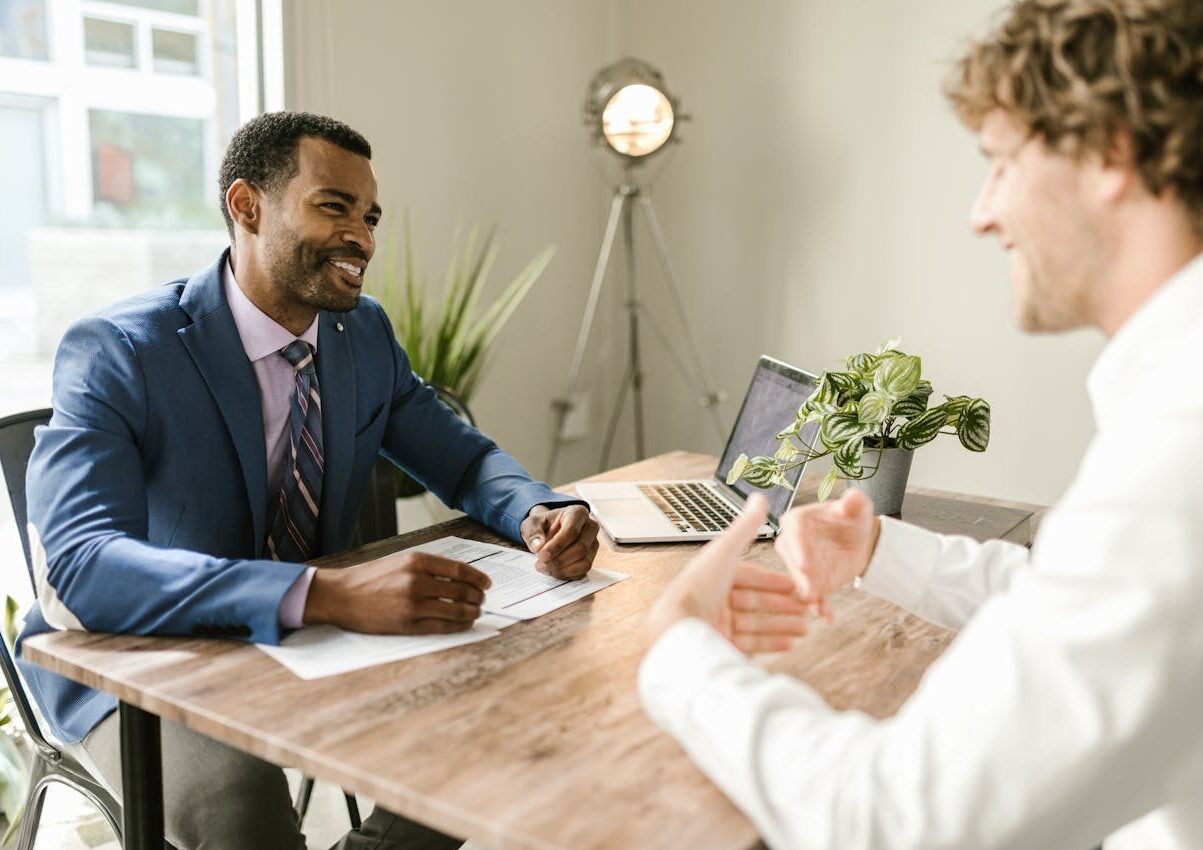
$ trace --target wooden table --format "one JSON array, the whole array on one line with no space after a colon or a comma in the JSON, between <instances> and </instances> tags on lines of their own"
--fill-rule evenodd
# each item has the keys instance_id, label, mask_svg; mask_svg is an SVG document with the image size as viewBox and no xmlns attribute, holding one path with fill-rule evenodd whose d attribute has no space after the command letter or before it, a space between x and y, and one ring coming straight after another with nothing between
<instances>
[{"instance_id":1,"label":"wooden table","mask_svg":"<svg viewBox=\"0 0 1203 850\"><path fill-rule=\"evenodd\" d=\"M551 614L510 627L499 636L477 644L313 681L302 681L253 646L233 641L58 632L26 640L24 655L52 671L114 694L122 701L127 783L127 847L161 847L161 784L158 772L158 717L166 718L277 764L290 766L376 800L386 808L456 836L472 837L497 850L581 850L585 848L748 848L759 843L755 828L644 714L636 692L636 673L643 654L643 614L697 546L683 544L622 546L603 541L596 565L630 574L630 579ZM924 670L946 647L954 635L873 597L848 588L833 598L836 623L817 629L791 653L772 659L769 667L802 677L838 708L857 708L879 717L892 714L912 691ZM979 507L972 501L932 491L912 491L902 513L945 530L986 536ZM499 539L471 520L461 519L320 560L318 564L336 567L450 534L495 541ZM710 475L715 459L679 451L609 472L596 481ZM991 508L995 534L1026 543L1031 534L1030 506L1014 506L1011 526L1007 511ZM769 543L756 544L749 559L781 566Z\"/></svg>"}]
</instances>

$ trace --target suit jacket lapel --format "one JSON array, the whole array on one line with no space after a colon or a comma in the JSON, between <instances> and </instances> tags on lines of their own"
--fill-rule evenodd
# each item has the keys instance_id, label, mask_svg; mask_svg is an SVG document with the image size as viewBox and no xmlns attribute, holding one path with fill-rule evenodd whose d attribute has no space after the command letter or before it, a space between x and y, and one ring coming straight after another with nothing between
<instances>
[{"instance_id":1,"label":"suit jacket lapel","mask_svg":"<svg viewBox=\"0 0 1203 850\"><path fill-rule=\"evenodd\" d=\"M236 450L245 484L252 518L254 555L261 556L266 536L266 457L260 395L258 384L224 296L222 276L229 251L225 251L214 265L187 281L179 306L193 319L192 323L177 332L219 408Z\"/></svg>"},{"instance_id":2,"label":"suit jacket lapel","mask_svg":"<svg viewBox=\"0 0 1203 850\"><path fill-rule=\"evenodd\" d=\"M321 552L329 542L343 539L339 527L353 459L356 391L354 362L349 341L343 314L323 313L320 317L316 366L322 403L322 429L324 448L324 468L319 519Z\"/></svg>"}]
</instances>

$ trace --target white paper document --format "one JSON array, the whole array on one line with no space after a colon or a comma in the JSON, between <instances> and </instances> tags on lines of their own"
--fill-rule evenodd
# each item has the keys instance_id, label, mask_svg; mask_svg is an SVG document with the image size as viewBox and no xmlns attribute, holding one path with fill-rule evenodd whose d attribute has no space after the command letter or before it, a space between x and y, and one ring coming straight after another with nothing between
<instances>
[{"instance_id":1,"label":"white paper document","mask_svg":"<svg viewBox=\"0 0 1203 850\"><path fill-rule=\"evenodd\" d=\"M488 639L519 620L529 619L554 610L626 578L625 574L595 569L580 581L558 580L537 571L535 555L510 548L454 537L446 537L412 548L468 563L490 576L492 585L486 594L482 615L469 631L448 635L370 635L343 630L333 626L312 626L296 630L278 645L257 644L262 650L302 679L315 679L388 662L406 659Z\"/></svg>"},{"instance_id":2,"label":"white paper document","mask_svg":"<svg viewBox=\"0 0 1203 850\"><path fill-rule=\"evenodd\" d=\"M315 679L375 665L414 657L484 640L499 634L499 630L515 621L482 615L468 631L447 635L373 635L347 631L330 625L310 626L294 631L278 645L257 644L260 649L303 679Z\"/></svg>"},{"instance_id":3,"label":"white paper document","mask_svg":"<svg viewBox=\"0 0 1203 850\"><path fill-rule=\"evenodd\" d=\"M575 581L557 579L537 571L535 554L515 549L456 537L444 537L412 548L466 563L489 575L493 584L486 593L483 611L521 620L534 618L592 594L628 577L624 574L593 568L585 578Z\"/></svg>"}]
</instances>

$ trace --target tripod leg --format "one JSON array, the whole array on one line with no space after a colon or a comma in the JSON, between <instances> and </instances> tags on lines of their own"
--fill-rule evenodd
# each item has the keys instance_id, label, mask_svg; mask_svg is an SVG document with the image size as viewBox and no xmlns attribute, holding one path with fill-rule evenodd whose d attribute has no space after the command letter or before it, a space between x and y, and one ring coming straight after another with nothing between
<instances>
[{"instance_id":1,"label":"tripod leg","mask_svg":"<svg viewBox=\"0 0 1203 850\"><path fill-rule=\"evenodd\" d=\"M642 385L643 377L639 337L639 303L637 299L634 235L633 229L634 207L628 203L623 219L628 289L629 360L630 366L629 374L632 391L635 446L636 460L642 460L646 457L644 432L645 428Z\"/></svg>"},{"instance_id":2,"label":"tripod leg","mask_svg":"<svg viewBox=\"0 0 1203 850\"><path fill-rule=\"evenodd\" d=\"M609 460L618 424L625 402L626 395L633 382L633 364L629 364L624 376L620 391L606 429L602 453L599 463L599 469L607 469L609 465Z\"/></svg>"},{"instance_id":3,"label":"tripod leg","mask_svg":"<svg viewBox=\"0 0 1203 850\"><path fill-rule=\"evenodd\" d=\"M684 332L696 372L696 377L704 392L704 403L710 410L716 434L721 445L726 438L726 431L722 424L716 404L722 400L722 395L713 389L714 385L708 375L692 332L663 238L649 193L645 191L640 193L640 204L645 214L664 276L665 282L672 298L675 309Z\"/></svg>"},{"instance_id":4,"label":"tripod leg","mask_svg":"<svg viewBox=\"0 0 1203 850\"><path fill-rule=\"evenodd\" d=\"M615 191L600 251L594 271L590 290L581 324L569 373L567 392L565 398L556 402L557 414L551 449L544 478L551 481L563 442L562 435L563 427L572 403L572 398L575 393L600 293L608 265L619 220L627 206L630 196L626 186L620 186Z\"/></svg>"}]
</instances>

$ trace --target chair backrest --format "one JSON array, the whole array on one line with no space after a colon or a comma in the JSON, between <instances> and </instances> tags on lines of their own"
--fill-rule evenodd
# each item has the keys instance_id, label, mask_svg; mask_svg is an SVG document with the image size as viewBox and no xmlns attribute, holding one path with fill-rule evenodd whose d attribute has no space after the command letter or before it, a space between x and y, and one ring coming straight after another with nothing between
<instances>
[{"instance_id":1,"label":"chair backrest","mask_svg":"<svg viewBox=\"0 0 1203 850\"><path fill-rule=\"evenodd\" d=\"M33 580L32 566L27 528L26 471L34 445L34 429L49 422L52 413L51 409L41 409L16 414L0 419L0 463L23 550L26 566L32 584Z\"/></svg>"},{"instance_id":2,"label":"chair backrest","mask_svg":"<svg viewBox=\"0 0 1203 850\"><path fill-rule=\"evenodd\" d=\"M17 414L0 419L0 463L22 546L27 570L32 585L33 575L27 529L26 471L34 443L34 429L49 422L52 411L47 408ZM24 726L35 746L54 758L58 750L46 741L31 707L6 640L0 635L0 668Z\"/></svg>"}]
</instances>

